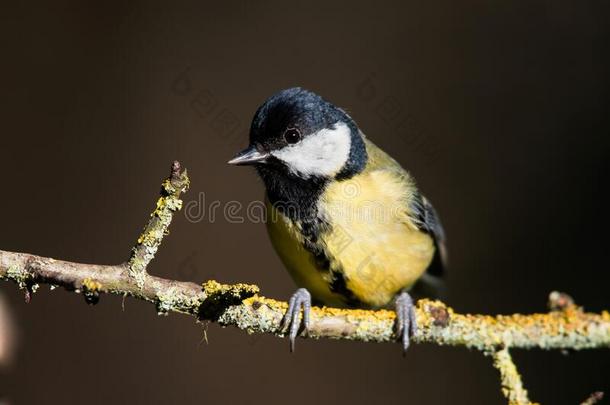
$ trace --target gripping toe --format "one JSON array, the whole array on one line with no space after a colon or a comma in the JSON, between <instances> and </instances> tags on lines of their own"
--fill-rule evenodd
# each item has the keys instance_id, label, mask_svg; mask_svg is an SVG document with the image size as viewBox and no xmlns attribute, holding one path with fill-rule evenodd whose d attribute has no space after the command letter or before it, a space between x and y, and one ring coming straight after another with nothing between
<instances>
[{"instance_id":1,"label":"gripping toe","mask_svg":"<svg viewBox=\"0 0 610 405\"><path fill-rule=\"evenodd\" d=\"M406 292L402 292L397 296L395 301L396 321L396 333L402 344L403 354L406 352L410 344L410 337L414 335L417 331L417 326L414 303L410 295Z\"/></svg>"},{"instance_id":2,"label":"gripping toe","mask_svg":"<svg viewBox=\"0 0 610 405\"><path fill-rule=\"evenodd\" d=\"M297 336L301 325L301 321L300 317L301 309L303 310L302 323L306 334L310 323L311 296L307 289L303 288L299 288L291 297L289 301L289 306L284 316L282 323L282 329L288 328L290 344L290 351L294 353L296 335Z\"/></svg>"}]
</instances>

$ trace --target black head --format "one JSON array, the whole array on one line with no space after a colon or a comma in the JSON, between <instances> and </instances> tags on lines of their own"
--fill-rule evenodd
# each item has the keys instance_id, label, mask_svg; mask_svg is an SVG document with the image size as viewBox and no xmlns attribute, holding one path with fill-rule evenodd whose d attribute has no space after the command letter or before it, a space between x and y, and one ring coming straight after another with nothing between
<instances>
[{"instance_id":1,"label":"black head","mask_svg":"<svg viewBox=\"0 0 610 405\"><path fill-rule=\"evenodd\" d=\"M228 163L239 165L255 165L262 177L277 176L320 182L324 180L348 178L363 170L367 157L363 139L354 121L343 111L314 93L300 88L291 88L279 92L267 99L257 110L251 125L249 146Z\"/></svg>"}]
</instances>

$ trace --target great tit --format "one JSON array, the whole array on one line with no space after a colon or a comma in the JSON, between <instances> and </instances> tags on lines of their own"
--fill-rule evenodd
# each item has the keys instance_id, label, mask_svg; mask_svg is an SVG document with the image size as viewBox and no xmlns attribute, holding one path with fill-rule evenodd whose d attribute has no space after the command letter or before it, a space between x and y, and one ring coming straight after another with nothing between
<instances>
[{"instance_id":1,"label":"great tit","mask_svg":"<svg viewBox=\"0 0 610 405\"><path fill-rule=\"evenodd\" d=\"M330 306L373 309L394 305L396 313L396 333L406 351L411 336L417 329L413 300L408 292L419 281L436 279L443 274L446 263L444 230L432 205L418 190L412 177L395 160L369 140L346 112L314 93L301 88L290 88L271 96L256 111L251 126L249 147L227 163L234 165L254 165L266 188L267 228L273 246L299 288L289 300L289 307L283 321L289 331L291 351L301 323L299 318L302 308L305 333L309 326L309 314L312 302Z\"/></svg>"}]
</instances>

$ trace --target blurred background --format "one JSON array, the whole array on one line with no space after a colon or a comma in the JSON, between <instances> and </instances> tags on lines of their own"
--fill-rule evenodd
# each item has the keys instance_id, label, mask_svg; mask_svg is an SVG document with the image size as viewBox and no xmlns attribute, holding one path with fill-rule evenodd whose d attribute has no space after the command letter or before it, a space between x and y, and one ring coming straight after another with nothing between
<instances>
[{"instance_id":1,"label":"blurred background","mask_svg":"<svg viewBox=\"0 0 610 405\"><path fill-rule=\"evenodd\" d=\"M227 166L225 162L247 143L249 122L257 106L279 89L297 85L313 90L350 112L365 133L409 169L438 210L446 228L451 259L447 302L460 312L504 313L544 311L550 290L566 291L590 311L608 310L608 177L610 173L609 3L600 1L546 1L517 2L336 2L298 1L258 2L62 1L4 5L0 16L2 117L0 172L4 173L0 248L81 262L116 263L125 260L157 197L172 160L179 159L189 170L193 184L185 199L191 209L177 216L150 271L159 276L199 282L212 278L225 282L258 283L265 296L286 299L296 288L273 251L261 223L232 223L219 214L213 220L206 210L214 201L246 204L263 198L263 187L252 170ZM295 354L288 353L288 341L209 325L205 344L203 327L184 315L157 316L153 306L127 298L123 311L120 297L103 296L97 307L86 306L82 296L42 286L28 306L14 284L0 283L1 301L16 325L17 349L0 370L0 400L13 405L45 403L237 403L271 403L504 404L498 377L490 359L462 348L414 345L403 359L398 345L299 340ZM518 350L514 355L532 399L548 404L577 404L595 390L610 390L610 355L607 350L568 353Z\"/></svg>"}]
</instances>

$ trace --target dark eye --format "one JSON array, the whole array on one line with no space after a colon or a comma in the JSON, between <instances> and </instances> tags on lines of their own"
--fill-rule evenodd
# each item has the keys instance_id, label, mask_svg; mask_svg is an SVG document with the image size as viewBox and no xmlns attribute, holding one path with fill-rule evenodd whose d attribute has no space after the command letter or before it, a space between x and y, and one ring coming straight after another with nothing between
<instances>
[{"instance_id":1,"label":"dark eye","mask_svg":"<svg viewBox=\"0 0 610 405\"><path fill-rule=\"evenodd\" d=\"M284 138L288 144L294 144L300 141L301 137L301 134L299 130L295 128L288 128L284 133Z\"/></svg>"}]
</instances>

